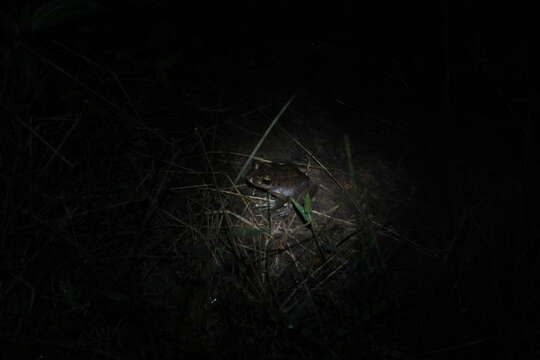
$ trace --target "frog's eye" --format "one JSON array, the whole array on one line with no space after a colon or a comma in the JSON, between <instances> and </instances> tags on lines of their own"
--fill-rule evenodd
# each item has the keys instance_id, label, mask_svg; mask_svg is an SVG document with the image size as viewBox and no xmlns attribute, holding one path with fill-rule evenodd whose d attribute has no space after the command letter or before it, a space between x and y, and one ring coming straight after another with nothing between
<instances>
[{"instance_id":1,"label":"frog's eye","mask_svg":"<svg viewBox=\"0 0 540 360\"><path fill-rule=\"evenodd\" d=\"M271 180L271 176L265 175L267 176L263 176L261 180L262 180L262 183L266 185L270 185L272 181Z\"/></svg>"}]
</instances>

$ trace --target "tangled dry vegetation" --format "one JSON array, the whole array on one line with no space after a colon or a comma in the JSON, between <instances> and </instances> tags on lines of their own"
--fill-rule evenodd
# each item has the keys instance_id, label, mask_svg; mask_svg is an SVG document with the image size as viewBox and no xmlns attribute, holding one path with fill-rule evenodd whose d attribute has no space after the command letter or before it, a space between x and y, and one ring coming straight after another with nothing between
<instances>
[{"instance_id":1,"label":"tangled dry vegetation","mask_svg":"<svg viewBox=\"0 0 540 360\"><path fill-rule=\"evenodd\" d=\"M4 206L12 216L4 220L3 260L12 276L1 290L12 315L3 314L5 324L16 332L11 334L25 337L36 327L41 343L75 349L91 348L107 358L131 351L128 344L141 336L149 338L137 351L158 354L227 352L259 354L269 358L279 358L285 349L300 352L312 332L343 328L328 339L310 347L339 345L343 349L358 347L345 333L362 327L367 321L390 306L385 299L374 300L375 306L366 306L360 315L354 302L370 300L357 294L368 288L399 244L398 236L370 211L367 176L356 178L365 185L353 186L353 178L334 164L330 167L313 155L304 157L310 161L309 175L321 188L309 212L310 222L297 211L292 210L285 216L258 210L253 205L267 200L264 194L254 192L239 175L249 153L231 153L212 145L226 128L198 128L191 132L176 132L141 127L104 133L98 127L83 127L77 118L61 118L42 123L41 134L48 133L47 141L24 129L23 120L12 123L11 136L13 143L4 149L3 162L13 164L6 178L10 195L4 198ZM42 151L72 135L66 148L47 153ZM241 345L232 334L244 334ZM362 288L358 286L358 276L363 277ZM246 344L264 344L247 349ZM71 336L64 331L75 328ZM27 320L20 322L23 312Z\"/></svg>"},{"instance_id":2,"label":"tangled dry vegetation","mask_svg":"<svg viewBox=\"0 0 540 360\"><path fill-rule=\"evenodd\" d=\"M384 273L387 261L403 243L398 233L385 225L384 212L375 213L376 208L388 210L378 192L382 185L374 180L375 167L353 170L354 177L342 170L341 164L326 165L302 145L299 152L312 164L297 162L296 166L309 168L309 177L321 186L307 220L302 211L289 204L289 212L284 215L269 211L260 210L257 206L268 201L267 194L248 186L244 180L242 170L249 157L249 152L224 151L232 144L226 140L221 142L222 148L212 151L205 144L219 132L230 133L230 129L225 128L213 133L199 134L199 145L205 150L199 155L203 168L187 168L172 160L175 165L169 173L167 199L159 208L159 212L166 214L160 226L176 230L171 233L179 264L184 264L177 271L185 278L194 278L198 286L189 305L190 319L198 326L212 330L201 335L211 343L225 335L230 329L226 323L232 315L237 326L248 332L255 342L264 340L273 353L290 341L290 332L339 327L344 320L347 325L343 331L359 328L373 317L389 309L389 300L382 298L367 300L375 294L359 296L357 292L370 289L376 277ZM282 139L278 146L272 145L264 152L271 160L280 155L285 146ZM374 304L364 307L363 314L355 314L356 300ZM267 335L277 331L280 335L268 342ZM396 174L386 171L387 180L391 182ZM241 135L233 138L232 142L242 139ZM335 340L343 335L337 332ZM295 346L296 340L286 346ZM299 142L290 140L291 146ZM258 157L259 162L269 160ZM247 146L244 141L238 148ZM353 348L358 344L348 343Z\"/></svg>"},{"instance_id":3,"label":"tangled dry vegetation","mask_svg":"<svg viewBox=\"0 0 540 360\"><path fill-rule=\"evenodd\" d=\"M382 290L379 278L385 274L387 262L403 243L398 233L386 224L392 206L407 197L396 191L397 171L376 157L358 162L342 132L328 130L331 123L318 108L304 118L301 109L286 109L280 101L245 114L215 119L199 106L190 129L185 122L161 128L134 107L123 108L85 85L93 81L93 72L82 72L88 79L67 78L60 82L29 76L42 66L36 59L26 67L11 69L9 82L23 93L3 93L1 106L9 120L0 123L0 161L2 188L0 310L1 336L9 340L6 349L35 358L44 353L110 358L177 358L178 354L201 354L205 358L264 358L309 357L319 353L358 354L359 349L369 355L386 351L381 342L365 335L360 345L352 333L374 334L368 327L372 319L391 309L393 294ZM290 211L287 216L256 210L256 205L267 200L266 195L247 186L244 180L246 166L254 157L262 161L284 160L307 170L310 178L320 186L312 206ZM48 90L25 110L17 106L37 84ZM91 67L117 85L129 105L143 100L129 97L115 74ZM277 112L288 117L271 128L265 125L278 119ZM155 111L156 103L140 104L139 108ZM15 86L25 74L29 77L27 86ZM140 89L144 95L154 92Z\"/></svg>"}]
</instances>

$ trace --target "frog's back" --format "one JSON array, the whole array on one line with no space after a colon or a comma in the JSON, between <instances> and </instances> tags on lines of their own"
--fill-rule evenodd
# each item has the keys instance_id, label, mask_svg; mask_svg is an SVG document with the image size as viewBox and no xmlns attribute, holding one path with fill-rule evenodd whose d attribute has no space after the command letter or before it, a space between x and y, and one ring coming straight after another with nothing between
<instances>
[{"instance_id":1,"label":"frog's back","mask_svg":"<svg viewBox=\"0 0 540 360\"><path fill-rule=\"evenodd\" d=\"M263 165L254 170L250 176L250 180L254 185L285 197L293 197L309 183L309 178L294 165L287 163L274 163L270 165Z\"/></svg>"},{"instance_id":2,"label":"frog's back","mask_svg":"<svg viewBox=\"0 0 540 360\"><path fill-rule=\"evenodd\" d=\"M285 163L278 163L273 170L272 174L273 180L273 184L277 187L281 187L285 188L292 187L296 187L305 181L310 180L307 176L295 166L291 164Z\"/></svg>"}]
</instances>

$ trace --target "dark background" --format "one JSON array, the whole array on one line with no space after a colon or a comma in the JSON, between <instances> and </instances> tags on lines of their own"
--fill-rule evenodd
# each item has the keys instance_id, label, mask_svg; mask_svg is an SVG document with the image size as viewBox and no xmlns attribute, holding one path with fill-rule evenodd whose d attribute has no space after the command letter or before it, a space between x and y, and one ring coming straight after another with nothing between
<instances>
[{"instance_id":1,"label":"dark background","mask_svg":"<svg viewBox=\"0 0 540 360\"><path fill-rule=\"evenodd\" d=\"M61 114L91 112L101 114L98 121L90 115L81 129L95 136L92 129L101 128L103 138L125 132L138 124L175 131L219 123L260 105L269 94L286 99L296 91L331 114L331 121L354 138L365 129L357 114L376 114L389 119L397 119L408 135L408 165L426 180L426 196L437 206L437 230L441 237L454 240L446 275L429 281L464 291L446 303L438 295L430 302L428 290L420 292L427 313L460 313L467 321L453 323L445 315L436 321L417 322L417 328L401 328L399 311L394 312L385 327L396 330L395 337L420 335L414 340L423 345L397 355L377 353L381 359L474 358L482 354L498 359L534 358L539 356L537 316L538 231L534 215L537 179L533 170L537 163L537 127L533 102L538 98L529 80L529 34L524 17L529 10L514 4L434 1L360 3L356 1L327 2L323 4L284 1L193 2L180 5L178 1L3 2L1 12L3 87L1 99L3 147L14 149L7 135L14 124ZM65 352L49 349L29 334L36 317L18 323L7 310L1 314L20 327L16 331L10 326L1 330L7 351L42 346L28 356L57 351L58 356L73 356L74 346ZM7 220L16 216L16 207L5 205L3 252L8 254L18 241ZM10 165L17 157L2 156L4 204L10 204ZM3 285L27 276L3 256ZM210 118L201 112L202 105L218 103L232 111ZM128 99L104 73L114 72L131 95ZM400 153L400 146L380 138L380 152ZM104 71L87 72L81 64L81 56L92 60ZM312 350L317 347L318 339L314 334L307 343L298 342ZM59 178L78 172L77 168L66 171L58 169ZM353 357L349 354L336 354L337 359ZM346 336L353 336L357 329L351 329ZM30 261L29 269L40 268ZM152 82L140 81L151 76Z\"/></svg>"}]
</instances>

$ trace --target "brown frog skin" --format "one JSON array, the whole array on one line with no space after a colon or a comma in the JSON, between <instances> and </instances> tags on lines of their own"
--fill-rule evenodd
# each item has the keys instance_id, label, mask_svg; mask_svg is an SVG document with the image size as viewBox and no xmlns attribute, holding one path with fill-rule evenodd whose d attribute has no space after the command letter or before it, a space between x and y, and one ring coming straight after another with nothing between
<instances>
[{"instance_id":1,"label":"brown frog skin","mask_svg":"<svg viewBox=\"0 0 540 360\"><path fill-rule=\"evenodd\" d=\"M305 194L309 194L312 199L318 189L318 185L311 181L309 177L292 164L286 163L281 163L277 162L269 164L258 162L254 162L253 170L247 175L246 179L247 183L261 190L266 191L278 199L272 208L277 209L283 206L292 198L303 203Z\"/></svg>"}]
</instances>

